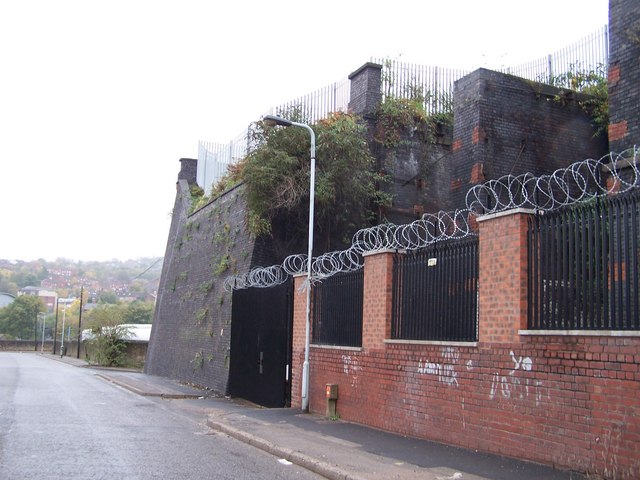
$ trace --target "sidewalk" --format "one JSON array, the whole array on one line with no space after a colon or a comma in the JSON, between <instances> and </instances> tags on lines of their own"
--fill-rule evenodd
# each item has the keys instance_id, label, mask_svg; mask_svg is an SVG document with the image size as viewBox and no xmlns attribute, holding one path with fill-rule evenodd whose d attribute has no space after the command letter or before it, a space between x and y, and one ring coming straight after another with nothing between
<instances>
[{"instance_id":1,"label":"sidewalk","mask_svg":"<svg viewBox=\"0 0 640 480\"><path fill-rule=\"evenodd\" d=\"M209 427L275 455L283 461L292 462L330 479L349 480L415 479L428 480L568 480L587 478L579 474L554 470L547 467L393 434L339 420L335 422L315 414L305 414L293 409L265 409L241 400L232 400L212 395L209 391L178 383L168 379L131 371L96 370L96 375L107 381L143 396L152 396L173 399L199 399L199 405L208 418L207 423ZM58 359L77 366L87 366L86 362L66 358Z\"/></svg>"}]
</instances>

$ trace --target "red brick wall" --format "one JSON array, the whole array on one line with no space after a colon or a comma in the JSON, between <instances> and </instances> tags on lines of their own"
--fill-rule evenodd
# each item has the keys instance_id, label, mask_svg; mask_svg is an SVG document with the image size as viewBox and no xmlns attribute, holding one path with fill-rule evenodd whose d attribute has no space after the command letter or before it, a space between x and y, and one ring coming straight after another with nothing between
<instances>
[{"instance_id":1,"label":"red brick wall","mask_svg":"<svg viewBox=\"0 0 640 480\"><path fill-rule=\"evenodd\" d=\"M390 305L381 306L379 299L391 303L389 292L391 253L366 256L363 343L362 349L311 348L311 410L323 414L326 406L324 390L327 383L339 384L337 412L343 419L403 434L599 475L609 478L637 478L640 466L640 337L561 335L520 335L526 314L526 215L518 214L493 218L480 223L480 282L479 315L480 337L478 343L404 343L384 341L389 335ZM305 344L294 338L294 357L300 359ZM294 329L298 333L305 317L295 314ZM384 329L379 325L382 310L387 317Z\"/></svg>"},{"instance_id":2,"label":"red brick wall","mask_svg":"<svg viewBox=\"0 0 640 480\"><path fill-rule=\"evenodd\" d=\"M306 328L306 291L302 290L301 288L307 276L296 276L294 279L294 287L293 310L294 319L292 335L292 347L291 396L291 408L301 408L302 368L303 368L305 344Z\"/></svg>"}]
</instances>

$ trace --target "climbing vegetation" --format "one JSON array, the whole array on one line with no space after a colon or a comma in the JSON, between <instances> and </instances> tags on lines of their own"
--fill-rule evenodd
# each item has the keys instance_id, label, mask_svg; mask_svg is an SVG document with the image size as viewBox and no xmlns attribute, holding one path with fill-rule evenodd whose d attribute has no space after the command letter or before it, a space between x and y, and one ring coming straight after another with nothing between
<instances>
[{"instance_id":1,"label":"climbing vegetation","mask_svg":"<svg viewBox=\"0 0 640 480\"><path fill-rule=\"evenodd\" d=\"M377 206L389 203L390 197L379 189L381 183L385 182L385 177L375 172L375 165L367 144L365 128L354 115L343 113L335 113L311 126L316 136L315 209L315 230L322 250L337 248L349 242L351 236L356 229L369 225L373 220ZM221 183L226 185L244 181L246 186L247 214L247 226L254 235L279 233L273 237L293 240L303 238L307 231L310 177L310 135L304 128L271 127L260 121L252 125L249 134L249 143L253 146L248 156L233 169ZM295 109L282 115L294 121L307 123Z\"/></svg>"},{"instance_id":2,"label":"climbing vegetation","mask_svg":"<svg viewBox=\"0 0 640 480\"><path fill-rule=\"evenodd\" d=\"M604 134L606 137L609 121L608 86L606 67L601 64L592 69L588 69L582 68L578 63L570 66L569 71L553 77L548 81L551 85L559 87L563 89L554 99L557 103L566 104L571 95L571 91L576 91L589 95L590 97L577 102L584 112L591 117L592 122L596 129L595 136Z\"/></svg>"},{"instance_id":3,"label":"climbing vegetation","mask_svg":"<svg viewBox=\"0 0 640 480\"><path fill-rule=\"evenodd\" d=\"M444 93L423 92L422 87L415 86L408 86L405 95L401 96L387 95L378 107L376 114L376 133L375 140L388 148L394 148L401 144L406 137L418 133L426 142L433 143L437 132L452 125L453 121L453 106L451 95ZM428 113L427 106L430 111L438 113Z\"/></svg>"}]
</instances>

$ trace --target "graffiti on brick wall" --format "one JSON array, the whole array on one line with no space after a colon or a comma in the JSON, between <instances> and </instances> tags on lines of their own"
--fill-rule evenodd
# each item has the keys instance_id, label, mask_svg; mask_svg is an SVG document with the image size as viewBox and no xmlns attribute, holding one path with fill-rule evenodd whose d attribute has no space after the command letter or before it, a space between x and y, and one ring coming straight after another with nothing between
<instances>
[{"instance_id":1,"label":"graffiti on brick wall","mask_svg":"<svg viewBox=\"0 0 640 480\"><path fill-rule=\"evenodd\" d=\"M438 381L444 384L458 386L457 372L455 370L455 365L459 362L460 355L455 347L445 347L442 352L442 363L435 363L428 360L424 362L420 359L418 366L418 373L423 374L436 376Z\"/></svg>"},{"instance_id":2,"label":"graffiti on brick wall","mask_svg":"<svg viewBox=\"0 0 640 480\"><path fill-rule=\"evenodd\" d=\"M352 388L357 388L359 384L359 375L361 371L361 368L358 362L358 358L347 355L342 355L343 373L349 377Z\"/></svg>"},{"instance_id":3,"label":"graffiti on brick wall","mask_svg":"<svg viewBox=\"0 0 640 480\"><path fill-rule=\"evenodd\" d=\"M534 396L537 407L544 400L545 392L548 399L549 393L543 386L543 382L539 380L535 380L525 377L524 372L532 371L533 363L530 357L522 357L516 358L514 352L510 351L511 359L513 363L513 367L507 375L502 375L498 372L493 373L492 377L490 393L490 399L503 398L507 400L512 399L524 399Z\"/></svg>"}]
</instances>

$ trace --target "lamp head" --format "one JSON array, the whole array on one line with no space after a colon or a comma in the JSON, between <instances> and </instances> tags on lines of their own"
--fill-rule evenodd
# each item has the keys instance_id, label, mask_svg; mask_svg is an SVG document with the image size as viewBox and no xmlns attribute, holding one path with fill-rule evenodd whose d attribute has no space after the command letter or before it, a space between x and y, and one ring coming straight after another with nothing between
<instances>
[{"instance_id":1,"label":"lamp head","mask_svg":"<svg viewBox=\"0 0 640 480\"><path fill-rule=\"evenodd\" d=\"M270 126L275 126L277 125L287 127L292 126L292 122L281 117L272 115L267 115L263 117L263 121L265 125Z\"/></svg>"}]
</instances>

